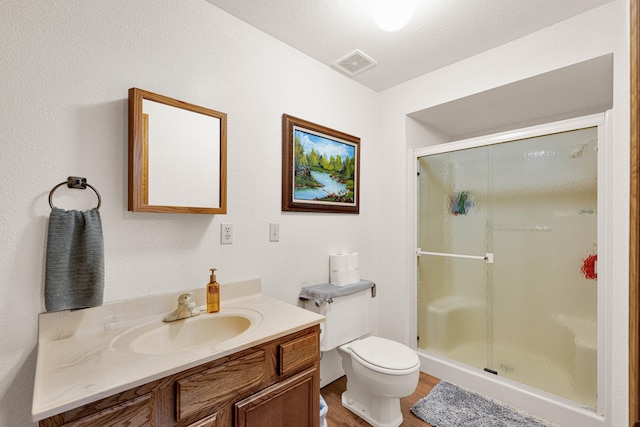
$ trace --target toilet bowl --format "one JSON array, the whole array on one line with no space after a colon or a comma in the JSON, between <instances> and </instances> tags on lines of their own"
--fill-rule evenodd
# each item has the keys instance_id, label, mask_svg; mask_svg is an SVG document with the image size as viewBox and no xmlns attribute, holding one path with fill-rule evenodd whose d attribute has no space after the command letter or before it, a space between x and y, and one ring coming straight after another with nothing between
<instances>
[{"instance_id":1,"label":"toilet bowl","mask_svg":"<svg viewBox=\"0 0 640 427\"><path fill-rule=\"evenodd\" d=\"M347 377L347 389L342 395L342 405L375 427L396 427L402 424L403 419L400 407L400 398L411 395L416 389L419 379L420 362L416 352L401 343L374 336L358 339L338 347L338 352L342 359L342 365Z\"/></svg>"},{"instance_id":2,"label":"toilet bowl","mask_svg":"<svg viewBox=\"0 0 640 427\"><path fill-rule=\"evenodd\" d=\"M305 307L325 316L325 322L321 325L320 350L324 353L337 349L347 381L346 391L342 395L342 405L374 427L396 427L402 424L403 419L400 407L400 398L411 395L416 389L419 379L420 362L416 352L401 343L370 335L372 331L372 301L375 296L375 284L367 279L360 282L343 286L324 284L302 289L301 298L305 299ZM321 361L321 378L324 374L323 362L331 359L324 357Z\"/></svg>"}]
</instances>

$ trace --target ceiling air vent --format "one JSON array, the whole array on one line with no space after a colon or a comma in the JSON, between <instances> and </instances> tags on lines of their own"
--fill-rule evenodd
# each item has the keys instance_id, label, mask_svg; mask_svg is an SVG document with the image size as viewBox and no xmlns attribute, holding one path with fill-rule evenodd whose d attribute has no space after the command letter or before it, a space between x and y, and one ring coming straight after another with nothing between
<instances>
[{"instance_id":1,"label":"ceiling air vent","mask_svg":"<svg viewBox=\"0 0 640 427\"><path fill-rule=\"evenodd\" d=\"M368 69L376 65L378 63L358 49L352 52L334 62L333 65L340 70L352 76Z\"/></svg>"}]
</instances>

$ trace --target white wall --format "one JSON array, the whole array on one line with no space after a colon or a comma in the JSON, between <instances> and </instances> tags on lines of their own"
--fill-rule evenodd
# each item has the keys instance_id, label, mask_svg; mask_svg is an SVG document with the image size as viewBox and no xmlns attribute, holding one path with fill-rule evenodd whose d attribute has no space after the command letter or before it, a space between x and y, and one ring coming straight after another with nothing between
<instances>
[{"instance_id":1,"label":"white wall","mask_svg":"<svg viewBox=\"0 0 640 427\"><path fill-rule=\"evenodd\" d=\"M607 308L611 321L607 326L608 338L610 342L605 376L611 396L607 409L612 416L608 425L621 426L627 424L628 308L628 270L629 112L628 14L629 4L627 0L617 0L602 7L507 44L397 86L381 93L381 116L385 118L382 123L380 147L380 158L385 160L384 174L381 179L380 224L405 224L401 232L381 234L379 248L382 267L378 279L381 301L379 317L386 320L379 324L379 334L409 343L414 342L412 320L405 308L414 304L412 277L412 247L406 242L412 242L413 194L398 189L409 188L410 150L417 146L414 123L407 127L407 114L606 54L614 53L614 98L611 157L609 161L606 179L612 192L605 194L607 207L612 211L614 219L606 250L612 261L612 282L607 284L611 304Z\"/></svg>"},{"instance_id":2,"label":"white wall","mask_svg":"<svg viewBox=\"0 0 640 427\"><path fill-rule=\"evenodd\" d=\"M202 0L163 1L145 0L59 0L0 1L0 176L2 201L0 207L0 426L29 426L37 339L37 314L43 310L43 278L49 190L70 175L83 176L101 192L106 258L105 301L110 301L206 285L210 267L217 267L220 283L261 276L265 293L295 305L300 286L328 281L328 253L337 249L361 252L361 276L377 280L378 185L378 94L243 23ZM127 90L133 86L228 113L228 215L133 214L127 211ZM281 213L281 116L283 112L361 137L361 215ZM58 207L84 209L95 203L92 193L61 188L53 197ZM234 244L223 246L219 244L221 222L234 224ZM268 222L280 222L280 243L268 243Z\"/></svg>"},{"instance_id":3,"label":"white wall","mask_svg":"<svg viewBox=\"0 0 640 427\"><path fill-rule=\"evenodd\" d=\"M361 252L361 275L377 281L380 313L379 335L411 343L408 307L411 302L409 227L412 209L406 190L408 149L417 143L408 140L406 114L608 53L615 53L614 144L611 175L614 184L609 205L617 213L610 252L615 260L612 288L612 380L614 425L626 424L628 196L628 0L621 0L516 41L377 94L229 16L202 0L164 1L28 0L0 2L0 180L1 184L0 227L0 426L29 426L33 373L36 358L37 314L43 310L43 275L49 189L70 175L84 176L102 192L106 258L106 301L110 301L205 285L210 267L218 267L220 283L260 275L267 295L295 304L300 286L327 280L328 252L341 249ZM229 159L228 214L211 216L127 213L127 89L134 86L228 113L228 142ZM280 120L283 112L362 137L361 215L281 213L280 206L281 137ZM85 209L93 203L92 194L67 196L59 189L55 199L60 207ZM234 223L234 245L219 245L219 223ZM281 223L280 243L268 243L268 222ZM394 232L377 233L383 224ZM415 125L412 134L422 131Z\"/></svg>"}]
</instances>

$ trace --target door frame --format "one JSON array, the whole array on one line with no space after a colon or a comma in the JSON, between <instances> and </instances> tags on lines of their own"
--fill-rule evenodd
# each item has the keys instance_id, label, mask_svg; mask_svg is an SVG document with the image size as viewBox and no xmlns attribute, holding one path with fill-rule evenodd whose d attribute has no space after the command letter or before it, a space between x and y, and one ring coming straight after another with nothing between
<instances>
[{"instance_id":1,"label":"door frame","mask_svg":"<svg viewBox=\"0 0 640 427\"><path fill-rule=\"evenodd\" d=\"M640 377L639 373L640 365L640 278L639 274L640 270L640 163L640 67L640 6L638 0L631 0L630 5L630 202L629 247L629 426L634 427L640 426Z\"/></svg>"},{"instance_id":2,"label":"door frame","mask_svg":"<svg viewBox=\"0 0 640 427\"><path fill-rule=\"evenodd\" d=\"M610 192L611 183L604 172L612 166L607 162L612 157L606 142L610 136L611 116L609 112L595 114L554 122L463 140L442 143L410 150L409 158L412 164L410 190L413 195L411 203L411 242L412 264L411 275L414 295L418 292L417 257L416 248L420 247L417 240L418 220L418 158L423 156L467 149L578 129L586 127L598 126L598 152L598 194L606 194ZM609 365L606 360L607 354L606 349L611 347L611 335L606 333L605 325L610 324L611 313L605 309L610 301L606 286L598 286L598 354L597 358L598 382L597 416L608 420L607 408L610 402ZM599 199L598 204L598 253L610 247L610 229L612 223L611 212L606 212ZM599 282L610 283L612 269L610 260L603 253L598 267L599 273ZM417 304L411 304L410 320L410 332L413 339L412 346L417 349Z\"/></svg>"}]
</instances>

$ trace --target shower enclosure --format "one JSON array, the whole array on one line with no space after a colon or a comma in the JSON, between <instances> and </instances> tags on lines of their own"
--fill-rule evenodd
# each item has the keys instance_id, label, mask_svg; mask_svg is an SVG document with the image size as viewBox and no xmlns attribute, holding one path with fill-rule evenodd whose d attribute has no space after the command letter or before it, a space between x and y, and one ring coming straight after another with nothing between
<instances>
[{"instance_id":1,"label":"shower enclosure","mask_svg":"<svg viewBox=\"0 0 640 427\"><path fill-rule=\"evenodd\" d=\"M602 115L576 120L574 128L564 122L562 127L537 127L534 133L511 139L487 137L424 148L416 151L418 175L417 196L417 279L418 301L417 317L418 349L439 358L444 358L559 396L596 411L598 384L598 282L597 278L598 234L598 145Z\"/></svg>"}]
</instances>

